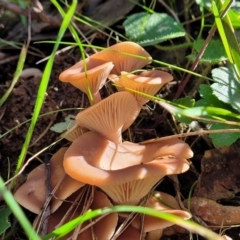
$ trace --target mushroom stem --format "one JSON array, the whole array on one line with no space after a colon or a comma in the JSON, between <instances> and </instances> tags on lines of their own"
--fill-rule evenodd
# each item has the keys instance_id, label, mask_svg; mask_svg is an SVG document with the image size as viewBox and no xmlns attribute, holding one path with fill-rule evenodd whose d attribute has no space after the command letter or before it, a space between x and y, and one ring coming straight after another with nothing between
<instances>
[{"instance_id":1,"label":"mushroom stem","mask_svg":"<svg viewBox=\"0 0 240 240\"><path fill-rule=\"evenodd\" d=\"M94 93L90 92L92 93L88 93L87 95L91 105L93 105L101 101L102 100L101 96L99 92Z\"/></svg>"},{"instance_id":2,"label":"mushroom stem","mask_svg":"<svg viewBox=\"0 0 240 240\"><path fill-rule=\"evenodd\" d=\"M159 240L161 238L163 231L163 229L159 229L155 230L148 232L147 237L146 235L146 240Z\"/></svg>"}]
</instances>

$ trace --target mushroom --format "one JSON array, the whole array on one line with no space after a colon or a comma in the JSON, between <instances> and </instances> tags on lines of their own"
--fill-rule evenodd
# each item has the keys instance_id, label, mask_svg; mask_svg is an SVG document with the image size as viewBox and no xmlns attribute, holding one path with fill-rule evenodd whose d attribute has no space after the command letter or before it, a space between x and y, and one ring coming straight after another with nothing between
<instances>
[{"instance_id":1,"label":"mushroom","mask_svg":"<svg viewBox=\"0 0 240 240\"><path fill-rule=\"evenodd\" d=\"M75 123L72 127L61 134L61 137L67 139L67 140L72 142L73 141L78 137L85 133L86 132L90 131L89 130L85 128L80 126L75 122Z\"/></svg>"},{"instance_id":2,"label":"mushroom","mask_svg":"<svg viewBox=\"0 0 240 240\"><path fill-rule=\"evenodd\" d=\"M142 72L138 75L128 73L124 71L122 71L120 76L119 77L113 74L109 76L110 80L116 84L117 84L116 88L117 86L118 91L122 91L129 90L126 88L129 88L132 93L136 98L140 105L142 105L149 101L149 97L147 97L136 92L132 92L131 89L135 91L141 92L150 95L155 95L163 86L164 85L172 80L173 80L173 76L170 74L166 72L157 70L153 70L151 71L146 71Z\"/></svg>"},{"instance_id":3,"label":"mushroom","mask_svg":"<svg viewBox=\"0 0 240 240\"><path fill-rule=\"evenodd\" d=\"M132 94L127 92L119 92L111 95L100 102L86 109L79 113L76 117L76 121L79 126L83 127L92 131L95 131L101 134L108 139L115 143L122 143L122 137L121 133L127 129L134 121L139 114L140 108L136 100Z\"/></svg>"},{"instance_id":4,"label":"mushroom","mask_svg":"<svg viewBox=\"0 0 240 240\"><path fill-rule=\"evenodd\" d=\"M120 234L120 236L115 239L120 240L140 240L141 238L141 231L138 229L130 225Z\"/></svg>"},{"instance_id":5,"label":"mushroom","mask_svg":"<svg viewBox=\"0 0 240 240\"><path fill-rule=\"evenodd\" d=\"M101 97L99 91L103 86L109 74L113 67L113 63L107 61L95 59L94 59L90 57L88 58L80 61L68 69L64 71L59 75L59 79L64 82L68 82L70 83L77 88L86 93L89 99L91 104L95 104L101 100Z\"/></svg>"},{"instance_id":6,"label":"mushroom","mask_svg":"<svg viewBox=\"0 0 240 240\"><path fill-rule=\"evenodd\" d=\"M139 45L133 42L127 41L119 43L118 43L107 48L91 56L91 58L108 62L109 61L113 62L114 66L111 72L113 74L115 74L119 75L122 71L131 72L135 70L140 69L151 62L152 61L152 57Z\"/></svg>"},{"instance_id":7,"label":"mushroom","mask_svg":"<svg viewBox=\"0 0 240 240\"><path fill-rule=\"evenodd\" d=\"M182 210L181 210L179 205L174 197L166 193L155 191L152 196L148 199L146 206L154 209L155 210L172 214L182 218L186 220L191 218L192 217L190 213L186 211ZM150 215L146 215L144 216L143 225L143 229L142 226L141 219L139 216L134 219L131 224L134 227L139 229L141 228L144 233L148 232L146 239L153 240L159 240L162 234L163 230L164 229L168 227L173 225L174 224L170 222L156 217L148 216Z\"/></svg>"},{"instance_id":8,"label":"mushroom","mask_svg":"<svg viewBox=\"0 0 240 240\"><path fill-rule=\"evenodd\" d=\"M46 168L45 164L41 164L30 172L25 183L18 188L14 195L17 202L24 207L34 213L38 214L41 212L42 208L46 201L46 194L47 190L46 181L47 176L46 172ZM63 168L63 157L67 149L66 147L61 149L53 155L50 161L51 179L51 188L53 189L64 176L65 174L65 177L62 181L59 187L58 187L51 200L51 212L54 212L61 205L63 200L65 199L80 188L86 184L75 180L66 174Z\"/></svg>"},{"instance_id":9,"label":"mushroom","mask_svg":"<svg viewBox=\"0 0 240 240\"><path fill-rule=\"evenodd\" d=\"M102 240L110 240L114 233L118 221L118 217L117 213L112 213L105 216L99 220L95 219L92 221L97 220L93 225L89 222L83 223L79 231L79 233L75 239L80 240L87 240L94 239L91 237L95 236L94 240L95 239ZM76 193L67 198L66 200L60 207L57 211L50 215L50 217L48 220L48 233L52 232L58 224L62 225L79 216L82 214L83 206L83 202L77 202L76 199L77 195ZM99 191L95 191L93 201L90 206L91 210L107 207L111 207L113 206L109 199L104 193ZM73 231L60 239L68 239L73 235ZM73 204L76 204L76 207L71 208ZM84 230L82 229L87 228Z\"/></svg>"},{"instance_id":10,"label":"mushroom","mask_svg":"<svg viewBox=\"0 0 240 240\"><path fill-rule=\"evenodd\" d=\"M162 178L166 175L182 173L189 169L189 162L185 159L192 157L192 152L187 144L178 139L174 139L166 141L159 141L144 145L125 142L118 144L114 143L98 133L90 131L75 139L65 154L63 165L67 174L78 181L97 186L103 190L116 204L138 204L141 198L145 196L154 185Z\"/></svg>"}]
</instances>

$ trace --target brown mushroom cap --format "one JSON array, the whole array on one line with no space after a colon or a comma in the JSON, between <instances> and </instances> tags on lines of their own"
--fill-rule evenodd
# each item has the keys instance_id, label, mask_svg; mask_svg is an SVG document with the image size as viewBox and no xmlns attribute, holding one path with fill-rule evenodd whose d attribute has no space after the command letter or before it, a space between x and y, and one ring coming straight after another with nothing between
<instances>
[{"instance_id":1,"label":"brown mushroom cap","mask_svg":"<svg viewBox=\"0 0 240 240\"><path fill-rule=\"evenodd\" d=\"M101 95L100 97L99 91L103 86L109 74L113 67L113 63L96 59L90 57L88 58L80 61L68 69L64 71L59 75L59 79L64 82L68 82L72 84L74 86L87 94L89 99L91 103L96 103L100 101L101 99ZM85 72L84 61L86 65L87 72ZM91 96L92 94L93 100L92 102Z\"/></svg>"},{"instance_id":2,"label":"brown mushroom cap","mask_svg":"<svg viewBox=\"0 0 240 240\"><path fill-rule=\"evenodd\" d=\"M34 213L39 214L46 200L46 169L45 164L41 164L30 172L27 179L25 183L18 188L14 195L17 202L24 207ZM63 168L63 157L67 149L68 148L62 148L53 155L50 161L51 175L51 188L53 189L62 178L66 175L62 182L56 191L51 201L51 212L53 212L62 204L62 200L66 199L67 197L80 188L86 184L75 180L66 174Z\"/></svg>"},{"instance_id":3,"label":"brown mushroom cap","mask_svg":"<svg viewBox=\"0 0 240 240\"><path fill-rule=\"evenodd\" d=\"M125 143L120 144L116 144L112 142L95 132L88 132L75 140L66 152L64 159L64 169L72 178L89 184L98 186L112 198L115 203L134 204L138 203L141 198L146 195L153 186L165 175L176 174L184 172L189 169L189 164L185 157L188 156L185 152L191 151L187 144L180 140L175 138L173 142L167 141L166 143L163 141L154 145L147 145L131 144L127 143L125 148ZM182 153L182 155L176 155L176 153Z\"/></svg>"},{"instance_id":4,"label":"brown mushroom cap","mask_svg":"<svg viewBox=\"0 0 240 240\"><path fill-rule=\"evenodd\" d=\"M155 210L172 214L182 218L186 220L191 218L192 217L190 213L186 211L182 210L181 210L179 205L174 197L166 193L155 191L154 193L149 199L147 203L147 207L153 208ZM148 216L150 215L145 215L144 217L143 228L143 232L149 232L157 230L166 228L173 225L174 224L170 222L156 217ZM132 225L133 226L137 228L141 228L141 224L139 216L133 220Z\"/></svg>"},{"instance_id":5,"label":"brown mushroom cap","mask_svg":"<svg viewBox=\"0 0 240 240\"><path fill-rule=\"evenodd\" d=\"M119 43L118 43L91 56L94 59L105 61L113 62L114 66L111 72L111 73L120 75L121 71L131 72L135 70L139 69L152 62L152 57L139 45L133 42L127 41Z\"/></svg>"},{"instance_id":6,"label":"brown mushroom cap","mask_svg":"<svg viewBox=\"0 0 240 240\"><path fill-rule=\"evenodd\" d=\"M100 240L104 240L111 239L115 231L116 225L117 227L118 217L117 213L112 213L107 215L103 218L96 222L93 226L86 229L82 233L80 228L80 233L76 239L79 240L88 240L92 239L92 235L96 236L96 239ZM58 210L51 215L48 221L48 233L52 232L61 221L61 225L81 215L83 207L83 202L78 203L78 205L72 209L72 211L66 216L65 215L69 210L78 195L73 194L62 204ZM90 207L92 210L107 207L111 207L113 206L109 199L104 193L99 191L95 191L93 201ZM60 239L68 239L73 235L73 231ZM90 222L85 222L82 226L83 228L87 226ZM66 217L65 220L62 222L63 217Z\"/></svg>"},{"instance_id":7,"label":"brown mushroom cap","mask_svg":"<svg viewBox=\"0 0 240 240\"><path fill-rule=\"evenodd\" d=\"M125 88L129 88L150 95L155 95L164 85L172 80L173 80L173 76L169 73L157 70L154 70L150 71L146 71L142 72L138 75L127 73L126 71L122 71L120 76L112 75L109 77L111 81L120 86L116 86L119 92L120 91L127 91L129 90ZM136 98L140 105L142 105L149 101L149 97L133 92L132 93Z\"/></svg>"},{"instance_id":8,"label":"brown mushroom cap","mask_svg":"<svg viewBox=\"0 0 240 240\"><path fill-rule=\"evenodd\" d=\"M120 93L115 93L106 98L100 102L86 109L79 113L76 117L77 124L82 127L86 128L92 131L96 131L104 136L108 139L116 143L122 142L122 138L121 133L129 127L134 121L138 115L140 108L136 100L132 94L127 92L118 92Z\"/></svg>"}]
</instances>

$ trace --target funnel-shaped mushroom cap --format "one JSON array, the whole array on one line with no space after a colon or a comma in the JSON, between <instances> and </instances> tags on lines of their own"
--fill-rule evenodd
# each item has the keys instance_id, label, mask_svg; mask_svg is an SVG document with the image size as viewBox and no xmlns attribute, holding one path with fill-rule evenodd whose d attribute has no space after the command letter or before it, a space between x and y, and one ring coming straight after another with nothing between
<instances>
[{"instance_id":1,"label":"funnel-shaped mushroom cap","mask_svg":"<svg viewBox=\"0 0 240 240\"><path fill-rule=\"evenodd\" d=\"M114 67L111 72L111 73L120 75L121 71L131 72L135 70L140 69L151 62L152 61L152 57L139 45L133 42L127 41L125 42L118 43L114 45L113 45L108 48L97 53L91 56L91 58L104 61L107 62L113 62L114 66Z\"/></svg>"},{"instance_id":2,"label":"funnel-shaped mushroom cap","mask_svg":"<svg viewBox=\"0 0 240 240\"><path fill-rule=\"evenodd\" d=\"M119 87L117 86L118 91L127 91L129 90L125 88L129 88L150 95L155 95L165 84L169 82L173 79L172 75L166 72L161 71L157 70L151 70L153 71L148 71L142 72L138 75L128 73L124 71L122 71L120 77L117 76L113 74L109 77L111 81L118 85L120 85ZM149 101L149 98L135 92L132 92L136 98L140 105L142 105Z\"/></svg>"},{"instance_id":3,"label":"funnel-shaped mushroom cap","mask_svg":"<svg viewBox=\"0 0 240 240\"><path fill-rule=\"evenodd\" d=\"M46 179L47 177L45 164L41 164L30 172L27 179L25 183L18 188L14 196L17 202L24 207L34 213L39 214L46 200ZM54 194L51 201L51 212L53 212L62 204L62 200L66 199L69 196L80 188L86 184L75 180L68 176L65 172L63 168L63 157L67 149L68 148L62 148L53 155L50 161L51 179L51 188L53 189L62 178L66 175L58 188Z\"/></svg>"},{"instance_id":4,"label":"funnel-shaped mushroom cap","mask_svg":"<svg viewBox=\"0 0 240 240\"><path fill-rule=\"evenodd\" d=\"M99 102L101 99L101 95L100 97L99 91L103 86L109 74L113 67L113 63L96 59L92 59L91 57L84 60L82 60L77 63L68 69L64 71L60 74L59 79L64 82L68 82L72 84L74 86L87 94L90 101L92 103L90 95L92 95L93 99L93 103ZM85 61L87 71L85 71L84 63Z\"/></svg>"},{"instance_id":5,"label":"funnel-shaped mushroom cap","mask_svg":"<svg viewBox=\"0 0 240 240\"><path fill-rule=\"evenodd\" d=\"M79 137L86 132L90 131L89 130L80 126L75 123L70 129L66 131L61 134L61 137L67 139L67 140L72 142L73 141L77 138Z\"/></svg>"},{"instance_id":6,"label":"funnel-shaped mushroom cap","mask_svg":"<svg viewBox=\"0 0 240 240\"><path fill-rule=\"evenodd\" d=\"M67 151L64 158L64 169L71 177L79 181L98 186L110 196L115 203L133 204L137 204L142 197L146 195L153 186L165 175L176 174L184 172L189 169L189 164L185 157L188 156L184 153L189 150L188 145L179 139L174 139L174 141L161 142L151 145L142 145L130 143L115 144L99 134L95 132L88 132L75 140L73 142ZM176 153L182 153L182 155L176 155Z\"/></svg>"},{"instance_id":7,"label":"funnel-shaped mushroom cap","mask_svg":"<svg viewBox=\"0 0 240 240\"><path fill-rule=\"evenodd\" d=\"M155 191L153 195L149 199L147 203L147 207L153 208L155 210L172 214L182 218L186 220L191 218L192 217L190 213L186 211L181 210L179 205L174 197L168 194L161 192ZM174 224L170 222L159 218L158 218L147 215L144 216L143 228L143 232L147 232L154 231L159 229L163 229L172 225ZM139 216L133 220L132 225L133 226L137 228L141 228L141 224Z\"/></svg>"},{"instance_id":8,"label":"funnel-shaped mushroom cap","mask_svg":"<svg viewBox=\"0 0 240 240\"><path fill-rule=\"evenodd\" d=\"M79 240L88 240L92 239L93 234L98 240L104 240L111 239L115 231L118 221L118 217L117 213L111 213L95 223L93 226L88 228L84 231L79 234L76 239ZM72 209L71 213L65 216L67 212L75 201L77 195L73 194L64 202L58 210L51 215L48 221L48 233L52 232L61 221L61 225L81 215L83 207L83 202L79 202L78 207ZM104 193L99 191L95 191L93 201L90 207L91 210L107 207L112 207L112 204L108 198ZM68 239L72 236L73 232L60 239ZM88 223L84 223L82 227L86 227ZM64 222L62 222L63 217L66 217Z\"/></svg>"},{"instance_id":9,"label":"funnel-shaped mushroom cap","mask_svg":"<svg viewBox=\"0 0 240 240\"><path fill-rule=\"evenodd\" d=\"M118 92L120 93L115 93L106 98L100 102L86 109L79 113L76 117L77 124L82 127L86 128L92 131L95 131L106 137L108 139L116 143L122 142L122 138L121 133L129 127L134 121L138 115L140 109L136 100L132 94L127 92Z\"/></svg>"}]
</instances>

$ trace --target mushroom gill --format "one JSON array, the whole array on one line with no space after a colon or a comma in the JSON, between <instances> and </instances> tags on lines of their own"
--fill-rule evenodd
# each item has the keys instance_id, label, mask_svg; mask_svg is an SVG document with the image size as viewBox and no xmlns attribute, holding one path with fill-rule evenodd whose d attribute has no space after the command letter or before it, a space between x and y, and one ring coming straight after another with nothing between
<instances>
[{"instance_id":1,"label":"mushroom gill","mask_svg":"<svg viewBox=\"0 0 240 240\"><path fill-rule=\"evenodd\" d=\"M101 60L95 59L94 59L90 57L88 58L80 61L71 67L62 72L59 76L59 79L64 82L68 82L85 93L86 93L90 101L91 105L95 104L101 100L101 97L99 91L103 86L109 74L113 67L113 63ZM86 70L85 68L86 65Z\"/></svg>"},{"instance_id":2,"label":"mushroom gill","mask_svg":"<svg viewBox=\"0 0 240 240\"><path fill-rule=\"evenodd\" d=\"M140 108L136 100L132 94L127 92L119 92L111 95L100 102L80 112L76 117L76 121L78 125L85 128L99 133L108 139L116 143L122 143L122 132L128 128L132 124L139 114Z\"/></svg>"},{"instance_id":3,"label":"mushroom gill","mask_svg":"<svg viewBox=\"0 0 240 240\"><path fill-rule=\"evenodd\" d=\"M120 76L119 77L116 75L112 74L108 77L112 82L116 84L118 91L130 91L135 97L141 106L149 101L149 97L141 94L137 93L138 92L144 93L150 95L155 95L164 85L172 80L173 80L173 76L170 74L166 72L157 70L153 70L151 71L144 71L137 75L129 73L125 71L122 71ZM132 91L130 90L134 90L134 92Z\"/></svg>"},{"instance_id":4,"label":"mushroom gill","mask_svg":"<svg viewBox=\"0 0 240 240\"><path fill-rule=\"evenodd\" d=\"M38 214L41 212L42 208L46 201L46 194L47 190L46 181L47 176L46 172L46 168L45 164L41 164L32 170L28 175L26 182L18 188L14 195L17 202L25 208L29 210L34 213ZM53 155L50 161L51 181L51 187L53 190L60 180L63 179L61 183L53 195L50 204L51 208L51 212L56 211L65 199L80 188L86 184L78 181L77 181L66 174L63 168L63 157L67 149L66 147L62 148Z\"/></svg>"},{"instance_id":5,"label":"mushroom gill","mask_svg":"<svg viewBox=\"0 0 240 240\"><path fill-rule=\"evenodd\" d=\"M78 181L97 186L103 190L116 204L137 204L149 191L156 183L166 175L177 174L184 172L189 169L189 162L185 159L192 157L192 153L188 145L179 139L174 139L171 141L156 142L152 144L143 145L126 142L119 144L114 143L97 133L90 131L75 139L67 151L64 157L64 168L67 174Z\"/></svg>"}]
</instances>

